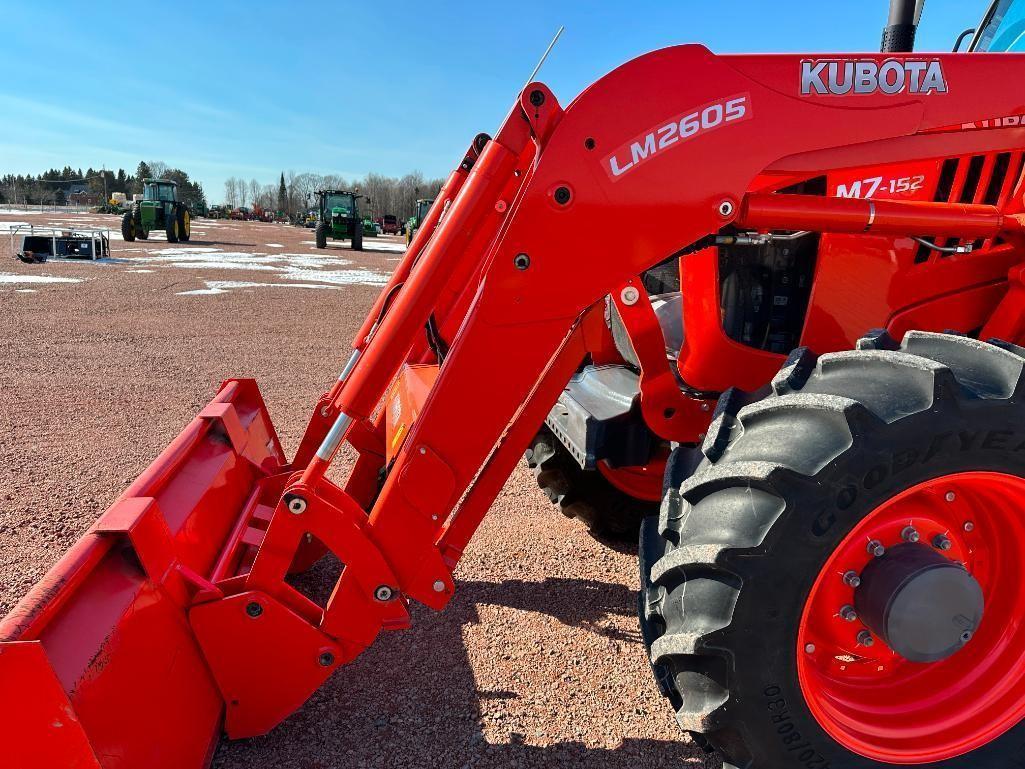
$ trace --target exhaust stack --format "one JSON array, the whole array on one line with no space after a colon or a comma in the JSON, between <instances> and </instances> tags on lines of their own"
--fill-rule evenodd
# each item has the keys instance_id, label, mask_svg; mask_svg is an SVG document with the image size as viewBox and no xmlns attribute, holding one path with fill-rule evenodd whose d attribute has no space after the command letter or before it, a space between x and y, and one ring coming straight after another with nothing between
<instances>
[{"instance_id":1,"label":"exhaust stack","mask_svg":"<svg viewBox=\"0 0 1025 769\"><path fill-rule=\"evenodd\" d=\"M888 23L883 32L881 51L885 53L908 53L913 52L917 30L926 0L891 0L890 10Z\"/></svg>"}]
</instances>

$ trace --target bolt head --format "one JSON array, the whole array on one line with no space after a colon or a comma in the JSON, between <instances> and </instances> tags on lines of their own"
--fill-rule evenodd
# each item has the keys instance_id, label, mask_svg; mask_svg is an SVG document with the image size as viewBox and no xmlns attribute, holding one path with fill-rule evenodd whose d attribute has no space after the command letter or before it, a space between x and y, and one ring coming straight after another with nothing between
<instances>
[{"instance_id":1,"label":"bolt head","mask_svg":"<svg viewBox=\"0 0 1025 769\"><path fill-rule=\"evenodd\" d=\"M568 204L571 198L571 193L568 187L564 186L560 186L555 191L553 196L556 203L560 205L564 205Z\"/></svg>"},{"instance_id":2,"label":"bolt head","mask_svg":"<svg viewBox=\"0 0 1025 769\"><path fill-rule=\"evenodd\" d=\"M810 643L805 646L805 652L808 654L813 654L816 652L816 648L815 644Z\"/></svg>"},{"instance_id":3,"label":"bolt head","mask_svg":"<svg viewBox=\"0 0 1025 769\"><path fill-rule=\"evenodd\" d=\"M884 545L877 540L872 540L868 545L868 553L874 557L879 558L886 554L886 549Z\"/></svg>"},{"instance_id":4,"label":"bolt head","mask_svg":"<svg viewBox=\"0 0 1025 769\"><path fill-rule=\"evenodd\" d=\"M392 588L386 585L380 585L375 590L374 596L377 601L384 602L390 601L394 595Z\"/></svg>"},{"instance_id":5,"label":"bolt head","mask_svg":"<svg viewBox=\"0 0 1025 769\"><path fill-rule=\"evenodd\" d=\"M297 515L301 514L306 511L307 505L306 500L300 497L294 497L288 501L287 507L290 512Z\"/></svg>"},{"instance_id":6,"label":"bolt head","mask_svg":"<svg viewBox=\"0 0 1025 769\"><path fill-rule=\"evenodd\" d=\"M952 549L952 543L950 539L944 535L941 534L936 536L933 541L933 546L937 549L943 551L948 551Z\"/></svg>"},{"instance_id":7,"label":"bolt head","mask_svg":"<svg viewBox=\"0 0 1025 769\"><path fill-rule=\"evenodd\" d=\"M522 271L528 269L530 265L530 257L524 253L519 253L514 258L514 264L515 268Z\"/></svg>"},{"instance_id":8,"label":"bolt head","mask_svg":"<svg viewBox=\"0 0 1025 769\"><path fill-rule=\"evenodd\" d=\"M966 631L962 634L961 639L962 643L966 644L971 641L974 635L972 631Z\"/></svg>"},{"instance_id":9,"label":"bolt head","mask_svg":"<svg viewBox=\"0 0 1025 769\"><path fill-rule=\"evenodd\" d=\"M529 98L530 102L533 106L538 107L545 103L545 94L541 90L535 89L530 93Z\"/></svg>"},{"instance_id":10,"label":"bolt head","mask_svg":"<svg viewBox=\"0 0 1025 769\"><path fill-rule=\"evenodd\" d=\"M254 618L261 616L264 610L261 604L253 600L246 605L246 612L249 617Z\"/></svg>"},{"instance_id":11,"label":"bolt head","mask_svg":"<svg viewBox=\"0 0 1025 769\"><path fill-rule=\"evenodd\" d=\"M732 216L735 210L735 204L730 200L726 199L719 204L718 211L722 217L728 217Z\"/></svg>"},{"instance_id":12,"label":"bolt head","mask_svg":"<svg viewBox=\"0 0 1025 769\"><path fill-rule=\"evenodd\" d=\"M916 543L920 541L920 535L916 529L912 526L908 526L902 530L901 536L903 540L912 543Z\"/></svg>"},{"instance_id":13,"label":"bolt head","mask_svg":"<svg viewBox=\"0 0 1025 769\"><path fill-rule=\"evenodd\" d=\"M433 590L439 593L444 592L445 588L445 584L442 580L438 580L433 583Z\"/></svg>"},{"instance_id":14,"label":"bolt head","mask_svg":"<svg viewBox=\"0 0 1025 769\"><path fill-rule=\"evenodd\" d=\"M858 634L857 641L859 645L867 647L874 646L875 640L871 633L867 630L863 630Z\"/></svg>"},{"instance_id":15,"label":"bolt head","mask_svg":"<svg viewBox=\"0 0 1025 769\"><path fill-rule=\"evenodd\" d=\"M853 588L859 588L862 582L859 574L852 570L845 573L843 577L844 583Z\"/></svg>"},{"instance_id":16,"label":"bolt head","mask_svg":"<svg viewBox=\"0 0 1025 769\"><path fill-rule=\"evenodd\" d=\"M636 304L640 297L640 294L637 288L632 286L626 286L621 292L620 297L623 303L629 306Z\"/></svg>"},{"instance_id":17,"label":"bolt head","mask_svg":"<svg viewBox=\"0 0 1025 769\"><path fill-rule=\"evenodd\" d=\"M945 495L945 499L948 503L956 500L956 494L952 491L948 491Z\"/></svg>"},{"instance_id":18,"label":"bolt head","mask_svg":"<svg viewBox=\"0 0 1025 769\"><path fill-rule=\"evenodd\" d=\"M844 621L853 622L859 618L854 607L849 605L846 605L840 609L839 615Z\"/></svg>"},{"instance_id":19,"label":"bolt head","mask_svg":"<svg viewBox=\"0 0 1025 769\"><path fill-rule=\"evenodd\" d=\"M318 662L321 666L325 667L329 667L334 664L335 658L332 652L327 651L320 654L318 658Z\"/></svg>"},{"instance_id":20,"label":"bolt head","mask_svg":"<svg viewBox=\"0 0 1025 769\"><path fill-rule=\"evenodd\" d=\"M974 522L970 521L966 521L963 526L965 532L970 532L974 531L975 527Z\"/></svg>"}]
</instances>

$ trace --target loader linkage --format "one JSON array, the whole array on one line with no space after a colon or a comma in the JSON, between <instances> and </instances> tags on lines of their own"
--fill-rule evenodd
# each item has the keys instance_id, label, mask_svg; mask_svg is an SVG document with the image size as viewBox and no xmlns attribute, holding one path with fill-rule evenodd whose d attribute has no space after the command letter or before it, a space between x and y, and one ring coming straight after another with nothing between
<instances>
[{"instance_id":1,"label":"loader linkage","mask_svg":"<svg viewBox=\"0 0 1025 769\"><path fill-rule=\"evenodd\" d=\"M651 52L607 75L565 109L540 82L527 85L494 138L479 135L445 185L357 336L342 376L318 401L293 462L287 462L254 382L229 379L214 400L0 627L0 695L34 692L14 722L19 745L46 746L42 757L15 752L18 767L203 767L222 726L232 739L266 733L296 709L340 666L357 657L381 632L409 626L408 600L442 610L454 594L453 572L480 522L565 385L588 355L610 294L641 361L641 405L650 430L665 441L700 443L713 416L715 395L733 385L756 388L769 379L786 356L755 351L739 365L707 365L743 355L719 328L713 245L696 253L691 247L723 233L811 232L1021 242L1020 189L1003 208L978 201L921 203L782 194L778 190L823 168L857 168L904 157L931 158L967 151L1008 152L1021 140L1000 131L966 133L960 125L1006 111L1005 93L989 85L1023 68L1019 57L937 56L949 91L938 94L801 95L799 56L715 56L697 45ZM682 392L638 276L675 253L692 265L684 280L688 336L677 368L691 390ZM309 566L328 550L345 566L324 606L292 587L288 576ZM404 365L441 366L415 420L404 419L394 389ZM675 223L619 243L598 236L612 211ZM994 332L1021 330L1020 280L993 318ZM1016 259L1003 251L988 259L977 283L1004 281ZM328 473L343 441L358 454L344 481ZM481 362L502 354L502 371L481 399ZM423 330L429 324L448 346L441 357Z\"/></svg>"}]
</instances>

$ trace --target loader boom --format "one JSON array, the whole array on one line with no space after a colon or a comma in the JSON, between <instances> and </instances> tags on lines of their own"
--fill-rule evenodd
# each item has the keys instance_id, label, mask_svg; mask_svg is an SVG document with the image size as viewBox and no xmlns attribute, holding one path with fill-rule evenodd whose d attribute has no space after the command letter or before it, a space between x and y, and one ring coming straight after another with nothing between
<instances>
[{"instance_id":1,"label":"loader boom","mask_svg":"<svg viewBox=\"0 0 1025 769\"><path fill-rule=\"evenodd\" d=\"M153 588L178 630L177 644L205 661L223 706L225 728L230 738L264 734L300 705L332 672L361 653L380 631L407 627L409 599L441 610L455 592L452 574L478 525L565 384L587 354L587 330L611 294L629 328L637 329L641 357L658 358L657 323L635 290L642 272L674 255L688 262L722 232L808 229L915 237L950 235L1020 242L1021 189L997 205L938 202L929 205L778 194L781 188L822 168L857 168L901 158L938 158L970 149L997 153L1022 145L1020 131L967 131L962 126L1005 113L1008 73L1025 74L1021 56L716 56L698 45L659 50L625 64L591 86L564 110L547 86L529 83L493 138L478 137L449 179L356 339L341 377L318 402L294 462L285 463L254 387L243 409L228 393L201 418L210 422L201 450L227 445L239 469L225 483L238 493L219 510L219 523L191 529L211 552L197 558L180 522L197 508L170 511L148 485L134 487L131 511L121 501L99 521L97 538L133 548L142 570L135 581ZM48 617L49 607L71 590L59 576L48 593L35 595L0 627L0 668L19 644L39 642L36 673L21 672L20 684L54 687L47 666L56 671L69 707L81 711L81 741L64 747L69 758L91 750L94 759L66 765L189 767L207 750L220 718L207 685L202 700L218 713L180 727L190 756L165 759L133 745L111 760L107 733L113 728L78 698L78 681L108 675L93 661L64 676L56 651L70 643ZM659 436L693 442L712 416L705 397L682 395L663 359L643 369L645 407ZM388 464L385 431L389 389L405 364L439 364L437 380ZM326 550L345 565L325 606L296 590L285 578ZM675 222L617 243L601 235L612 216ZM865 66L863 92L833 93L829 75L857 62ZM342 441L350 443L359 457L343 483L328 473ZM181 446L160 459L150 473L180 487ZM679 362L712 356L718 348L693 335ZM490 374L483 399L481 363L497 353L504 359L500 375ZM46 739L45 707L18 728ZM997 255L993 269L1005 281L1010 258ZM1006 294L1019 310L1021 290Z\"/></svg>"}]
</instances>

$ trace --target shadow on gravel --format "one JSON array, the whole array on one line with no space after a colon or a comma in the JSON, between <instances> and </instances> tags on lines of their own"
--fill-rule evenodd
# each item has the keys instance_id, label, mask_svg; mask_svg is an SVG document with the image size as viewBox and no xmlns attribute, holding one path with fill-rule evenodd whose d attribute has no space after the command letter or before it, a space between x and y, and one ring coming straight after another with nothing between
<instances>
[{"instance_id":1,"label":"shadow on gravel","mask_svg":"<svg viewBox=\"0 0 1025 769\"><path fill-rule=\"evenodd\" d=\"M605 583L594 580L580 580L549 578L541 582L510 580L497 583L475 582L457 582L457 590L466 591L468 599L477 605L488 604L547 614L567 626L584 628L613 640L639 643L641 639L640 630L625 632L604 620L611 615L632 618L636 616L636 593L622 585Z\"/></svg>"},{"instance_id":2,"label":"shadow on gravel","mask_svg":"<svg viewBox=\"0 0 1025 769\"><path fill-rule=\"evenodd\" d=\"M723 764L689 743L672 739L676 732L668 707L656 717L665 719L666 740L624 737L614 749L557 737L568 733L599 743L621 728L623 704L614 693L608 695L607 717L578 720L572 699L553 706L552 695L541 681L521 684L533 671L516 671L502 674L503 689L489 690L478 685L471 660L493 653L496 644L466 643L466 633L481 622L478 607L498 606L547 615L560 623L602 636L612 643L639 644L639 634L623 633L610 618L634 615L636 595L622 585L589 580L549 579L539 582L512 580L500 582L457 582L456 596L446 611L439 613L413 606L413 627L407 631L383 634L360 658L343 668L294 715L266 737L220 744L213 763L214 769L483 769L570 767L612 769L683 767L690 769L719 769ZM322 562L297 580L307 588L322 585L332 571L332 564ZM528 637L514 646L527 649L554 642L546 638ZM504 732L504 742L485 735L485 726L491 735ZM497 648L513 648L500 635ZM603 676L606 672L595 666L588 675ZM543 745L549 733L557 739ZM505 625L504 634L517 632ZM551 652L561 659L560 649Z\"/></svg>"}]
</instances>

